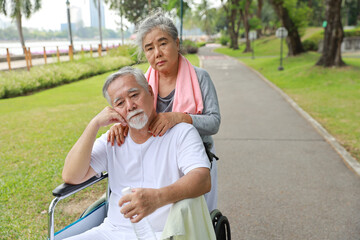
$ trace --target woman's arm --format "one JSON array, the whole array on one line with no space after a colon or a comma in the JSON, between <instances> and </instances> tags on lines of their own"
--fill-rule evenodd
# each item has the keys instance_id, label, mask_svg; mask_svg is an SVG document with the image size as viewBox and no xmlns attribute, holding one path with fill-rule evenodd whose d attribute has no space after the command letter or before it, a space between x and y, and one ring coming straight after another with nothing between
<instances>
[{"instance_id":1,"label":"woman's arm","mask_svg":"<svg viewBox=\"0 0 360 240\"><path fill-rule=\"evenodd\" d=\"M204 108L202 114L194 115L196 114L190 114L192 119L192 123L201 135L213 135L218 132L221 120L219 105L216 91L213 83L209 75L205 70L195 67L195 69L199 82L200 87L202 94Z\"/></svg>"}]
</instances>

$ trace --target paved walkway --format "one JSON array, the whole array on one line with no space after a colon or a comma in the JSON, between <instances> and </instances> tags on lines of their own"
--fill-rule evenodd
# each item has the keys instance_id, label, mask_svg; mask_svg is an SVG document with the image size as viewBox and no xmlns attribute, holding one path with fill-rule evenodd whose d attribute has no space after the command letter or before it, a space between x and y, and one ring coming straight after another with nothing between
<instances>
[{"instance_id":1,"label":"paved walkway","mask_svg":"<svg viewBox=\"0 0 360 240\"><path fill-rule=\"evenodd\" d=\"M360 240L360 178L344 164L343 160L315 129L276 91L256 74L236 60L213 52L211 48L200 48L202 64L212 77L217 90L221 109L222 121L219 133L214 137L216 150L219 157L219 209L229 218L232 232L232 239L259 240L282 239L287 240L323 239L343 240Z\"/></svg>"}]
</instances>

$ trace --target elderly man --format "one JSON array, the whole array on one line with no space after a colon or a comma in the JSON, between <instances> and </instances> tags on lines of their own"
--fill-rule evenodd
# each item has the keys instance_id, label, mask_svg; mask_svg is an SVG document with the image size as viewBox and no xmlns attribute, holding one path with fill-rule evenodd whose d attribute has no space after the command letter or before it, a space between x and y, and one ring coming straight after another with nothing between
<instances>
[{"instance_id":1,"label":"elderly man","mask_svg":"<svg viewBox=\"0 0 360 240\"><path fill-rule=\"evenodd\" d=\"M103 88L103 94L112 107L107 107L91 120L81 136L68 154L66 158L62 176L64 181L71 184L78 184L104 171L108 172L110 186L112 193L110 197L108 215L103 224L81 235L69 239L137 239L130 222L137 223L146 216L157 236L161 236L172 203L185 199L198 197L210 191L211 183L209 168L210 166L200 137L196 129L191 124L181 123L176 125L161 137L154 137L148 131L151 122L157 114L153 105L153 92L141 71L130 67L125 67L108 77ZM118 122L129 125L129 136L121 146L112 146L107 141L107 133L96 139L99 128ZM132 193L122 197L121 190L128 186L132 187Z\"/></svg>"}]
</instances>

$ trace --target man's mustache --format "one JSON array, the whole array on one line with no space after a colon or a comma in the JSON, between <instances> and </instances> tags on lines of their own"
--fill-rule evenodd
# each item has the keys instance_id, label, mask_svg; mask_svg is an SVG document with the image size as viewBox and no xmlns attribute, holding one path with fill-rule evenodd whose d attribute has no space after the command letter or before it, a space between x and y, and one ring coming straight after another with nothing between
<instances>
[{"instance_id":1,"label":"man's mustache","mask_svg":"<svg viewBox=\"0 0 360 240\"><path fill-rule=\"evenodd\" d=\"M141 109L137 109L135 110L134 110L128 114L126 118L128 122L133 116L134 116L140 113L142 113L145 111Z\"/></svg>"}]
</instances>

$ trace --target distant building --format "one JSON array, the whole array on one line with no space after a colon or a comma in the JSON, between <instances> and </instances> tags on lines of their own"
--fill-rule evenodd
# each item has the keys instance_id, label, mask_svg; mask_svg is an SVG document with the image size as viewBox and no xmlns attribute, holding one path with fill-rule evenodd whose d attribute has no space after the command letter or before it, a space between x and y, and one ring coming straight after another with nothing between
<instances>
[{"instance_id":1,"label":"distant building","mask_svg":"<svg viewBox=\"0 0 360 240\"><path fill-rule=\"evenodd\" d=\"M68 23L62 23L61 26L61 31L68 31ZM71 23L71 27L72 31L74 31L76 26L76 24L75 23Z\"/></svg>"},{"instance_id":2,"label":"distant building","mask_svg":"<svg viewBox=\"0 0 360 240\"><path fill-rule=\"evenodd\" d=\"M89 0L90 6L90 26L98 28L99 26L98 9L94 2L94 0ZM104 29L105 27L105 17L104 6L102 0L100 0L100 4L101 20L101 25ZM97 1L96 2L97 4Z\"/></svg>"}]
</instances>

